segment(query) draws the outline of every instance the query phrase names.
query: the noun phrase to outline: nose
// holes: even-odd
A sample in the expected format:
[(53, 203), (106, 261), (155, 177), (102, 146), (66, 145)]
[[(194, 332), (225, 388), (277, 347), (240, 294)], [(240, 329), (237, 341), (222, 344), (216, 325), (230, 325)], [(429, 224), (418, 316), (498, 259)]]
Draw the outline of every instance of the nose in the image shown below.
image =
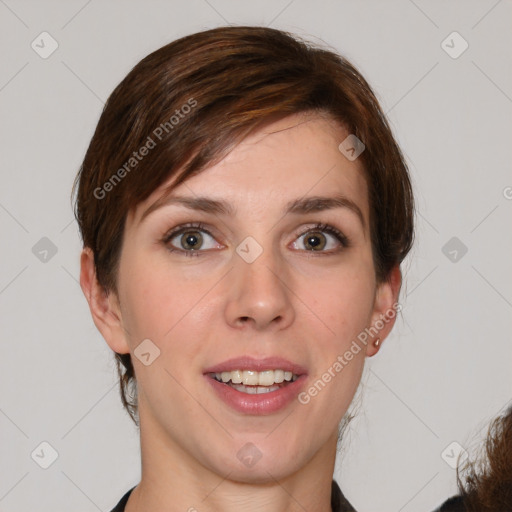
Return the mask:
[(237, 253), (233, 254), (234, 267), (230, 273), (225, 311), (226, 319), (229, 325), (238, 329), (251, 327), (256, 330), (261, 331), (270, 329), (281, 330), (293, 323), (295, 316), (294, 308), (291, 300), (293, 296), (290, 286), (287, 272), (279, 255), (270, 249), (264, 249), (262, 253), (252, 262), (247, 261)]

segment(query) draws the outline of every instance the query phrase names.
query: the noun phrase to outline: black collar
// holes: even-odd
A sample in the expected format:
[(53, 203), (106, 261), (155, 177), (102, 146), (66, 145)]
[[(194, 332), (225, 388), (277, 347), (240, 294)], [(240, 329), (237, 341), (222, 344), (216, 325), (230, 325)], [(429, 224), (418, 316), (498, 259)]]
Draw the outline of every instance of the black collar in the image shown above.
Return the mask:
[[(356, 512), (354, 508), (351, 505), (346, 499), (342, 493), (340, 488), (335, 480), (333, 480), (332, 483), (331, 504), (332, 512)], [(123, 496), (116, 506), (111, 512), (124, 512), (126, 504), (131, 493), (135, 487), (133, 487)]]

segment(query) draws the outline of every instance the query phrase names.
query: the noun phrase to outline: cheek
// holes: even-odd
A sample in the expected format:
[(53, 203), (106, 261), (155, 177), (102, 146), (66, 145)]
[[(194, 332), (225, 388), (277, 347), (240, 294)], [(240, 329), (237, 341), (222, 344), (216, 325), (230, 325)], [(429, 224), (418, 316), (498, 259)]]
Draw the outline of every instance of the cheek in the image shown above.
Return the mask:
[[(308, 330), (314, 341), (315, 350), (310, 351), (314, 370), (309, 384), (301, 398), (311, 414), (311, 418), (323, 418), (326, 429), (339, 422), (351, 403), (361, 379), (366, 353), (365, 345), (358, 341), (358, 336), (369, 325), (374, 300), (374, 279), (367, 273), (341, 273), (318, 288), (314, 298), (314, 305), (311, 309), (315, 311), (317, 318), (323, 320), (316, 322), (318, 331), (314, 329), (312, 323)], [(311, 419), (312, 424), (317, 420)]]
[(182, 311), (190, 301), (187, 295), (191, 293), (189, 286), (180, 286), (180, 277), (171, 273), (162, 271), (162, 266), (150, 264), (148, 258), (138, 257), (127, 250), (122, 259), (119, 272), (120, 290), (123, 300), (123, 322), (133, 342), (136, 343), (139, 338), (146, 338), (158, 340), (169, 330), (184, 313)]
[(173, 352), (173, 361), (191, 358), (198, 345), (194, 340), (201, 340), (211, 328), (211, 305), (208, 299), (211, 299), (212, 294), (207, 295), (217, 279), (214, 275), (206, 276), (199, 279), (188, 279), (178, 267), (173, 268), (167, 264), (160, 264), (156, 261), (148, 265), (149, 257), (126, 259), (124, 268), (125, 276), (123, 294), (124, 300), (123, 321), (132, 342), (134, 349), (141, 340), (149, 338), (162, 350), (162, 355), (179, 345), (179, 351)]
[(347, 269), (336, 273), (325, 279), (314, 289), (314, 293), (312, 297), (312, 287), (304, 288), (304, 293), (308, 293), (310, 298), (311, 310), (315, 312), (317, 318), (323, 323), (327, 336), (321, 337), (331, 345), (333, 338), (338, 347), (351, 342), (353, 338), (368, 326), (371, 318), (375, 292), (375, 282), (372, 272), (366, 271), (360, 272), (355, 269)]

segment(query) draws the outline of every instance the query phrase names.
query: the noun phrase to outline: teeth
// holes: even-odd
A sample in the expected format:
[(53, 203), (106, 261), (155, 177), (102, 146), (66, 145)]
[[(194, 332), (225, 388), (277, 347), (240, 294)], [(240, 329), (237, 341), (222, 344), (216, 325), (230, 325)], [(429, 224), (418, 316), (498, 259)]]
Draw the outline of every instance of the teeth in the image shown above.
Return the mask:
[(258, 385), (259, 383), (259, 379), (258, 372), (254, 371), (246, 370), (244, 370), (242, 374), (242, 383), (245, 385)]
[(243, 376), (242, 377), (242, 372), (238, 370), (231, 372), (231, 382), (234, 384), (241, 384)]
[(274, 379), (275, 383), (282, 383), (284, 380), (284, 371), (282, 370), (274, 370)]
[[(237, 388), (236, 384), (241, 384), (245, 386), (259, 386), (265, 389), (275, 384), (279, 384), (285, 381), (289, 382), (294, 381), (299, 377), (290, 371), (286, 371), (279, 369), (259, 372), (251, 370), (237, 370), (229, 372), (218, 372), (211, 375), (220, 382), (227, 383), (231, 381), (232, 387)], [(254, 391), (260, 393), (266, 391)]]
[(243, 385), (232, 385), (232, 387), (238, 391), (248, 394), (262, 394), (275, 391), (279, 389), (281, 388), (278, 386), (265, 387), (257, 386), (251, 387)]

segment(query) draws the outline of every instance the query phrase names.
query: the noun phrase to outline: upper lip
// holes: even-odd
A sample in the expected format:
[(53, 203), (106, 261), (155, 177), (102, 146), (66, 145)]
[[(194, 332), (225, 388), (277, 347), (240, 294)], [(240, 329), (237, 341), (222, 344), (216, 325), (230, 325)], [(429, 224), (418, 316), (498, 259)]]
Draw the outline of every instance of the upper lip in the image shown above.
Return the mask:
[(306, 369), (300, 365), (280, 357), (255, 358), (250, 356), (244, 356), (230, 359), (205, 369), (203, 373), (218, 373), (239, 370), (252, 370), (260, 372), (267, 370), (274, 370), (279, 369), (285, 371), (289, 371), (299, 376), (307, 373)]

